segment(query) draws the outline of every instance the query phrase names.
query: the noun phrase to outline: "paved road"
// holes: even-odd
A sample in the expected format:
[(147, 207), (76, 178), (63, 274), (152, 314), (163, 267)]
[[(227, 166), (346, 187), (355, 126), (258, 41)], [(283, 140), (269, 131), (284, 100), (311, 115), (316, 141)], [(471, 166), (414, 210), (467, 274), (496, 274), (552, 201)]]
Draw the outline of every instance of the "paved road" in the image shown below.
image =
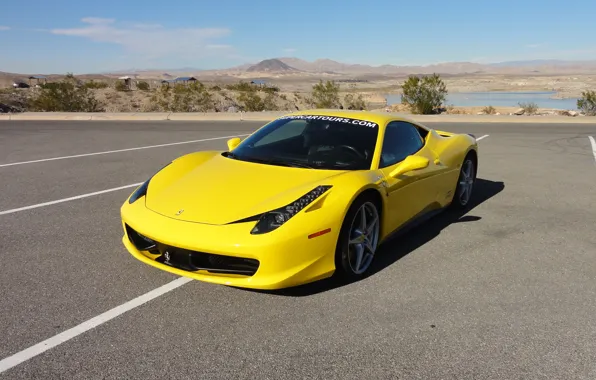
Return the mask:
[[(596, 167), (589, 136), (596, 136), (596, 125), (437, 124), (432, 127), (483, 136), (477, 193), (473, 209), (463, 216), (442, 215), (406, 236), (384, 246), (372, 276), (348, 287), (328, 282), (280, 293), (255, 292), (196, 282), (187, 283), (53, 348), (24, 360), (26, 349), (176, 279), (133, 259), (122, 246), (119, 207), (133, 187), (55, 204), (2, 214), (6, 211), (142, 182), (174, 157), (201, 149), (225, 149), (226, 138), (204, 141), (198, 140), (249, 133), (261, 124), (253, 122), (12, 122), (0, 122), (0, 311), (0, 360), (17, 353), (19, 364), (0, 374), (0, 378), (15, 379), (173, 378), (184, 379), (286, 379), (309, 378), (342, 379), (518, 379), (596, 379)], [(196, 142), (134, 150), (117, 150), (189, 141)], [(45, 159), (75, 155), (82, 156), (56, 160)]]

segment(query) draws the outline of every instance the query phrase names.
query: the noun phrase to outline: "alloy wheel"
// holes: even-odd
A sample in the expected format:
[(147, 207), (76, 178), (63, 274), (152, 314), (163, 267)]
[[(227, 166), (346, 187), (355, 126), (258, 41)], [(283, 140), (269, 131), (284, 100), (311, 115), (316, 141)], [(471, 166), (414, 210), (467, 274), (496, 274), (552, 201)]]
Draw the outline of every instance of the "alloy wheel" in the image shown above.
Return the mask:
[(356, 213), (352, 222), (349, 235), (348, 250), (348, 263), (353, 273), (359, 275), (365, 272), (371, 264), (378, 244), (379, 232), (379, 214), (375, 205), (371, 202), (364, 202)]
[(463, 206), (467, 205), (471, 197), (474, 183), (475, 180), (474, 165), (473, 161), (471, 159), (467, 159), (464, 163), (461, 170), (459, 181), (459, 190), (457, 195), (459, 199), (460, 204)]

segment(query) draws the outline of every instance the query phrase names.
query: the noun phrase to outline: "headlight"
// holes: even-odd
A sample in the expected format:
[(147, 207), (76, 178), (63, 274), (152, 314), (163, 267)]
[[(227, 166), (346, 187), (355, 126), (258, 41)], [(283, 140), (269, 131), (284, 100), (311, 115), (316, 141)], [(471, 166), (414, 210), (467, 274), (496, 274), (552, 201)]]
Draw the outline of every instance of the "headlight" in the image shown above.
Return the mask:
[(140, 198), (146, 195), (147, 190), (149, 182), (150, 182), (151, 178), (146, 181), (136, 190), (132, 194), (129, 199), (129, 204), (131, 204), (138, 200)]
[(251, 231), (251, 234), (261, 234), (273, 231), (278, 228), (303, 209), (330, 189), (333, 186), (325, 185), (321, 185), (312, 190), (297, 200), (288, 205), (263, 214), (255, 226)]

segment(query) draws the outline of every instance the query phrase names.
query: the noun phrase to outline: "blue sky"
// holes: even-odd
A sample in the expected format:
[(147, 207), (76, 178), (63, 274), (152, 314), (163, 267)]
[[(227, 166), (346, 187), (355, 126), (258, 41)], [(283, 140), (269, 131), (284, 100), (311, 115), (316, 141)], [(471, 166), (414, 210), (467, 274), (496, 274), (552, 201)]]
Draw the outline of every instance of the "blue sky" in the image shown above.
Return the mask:
[(596, 0), (569, 0), (564, 2), (552, 0), (489, 0), (411, 1), (381, 0), (364, 2), (355, 0), (334, 1), (200, 0), (118, 0), (21, 0), (2, 2), (0, 17), (0, 71), (28, 73), (99, 72), (109, 70), (133, 68), (166, 68), (193, 67), (202, 69), (223, 68), (274, 57), (293, 56), (308, 60), (327, 58), (349, 63), (379, 64), (429, 64), (452, 61), (492, 62), (532, 59), (596, 59), (596, 21)]

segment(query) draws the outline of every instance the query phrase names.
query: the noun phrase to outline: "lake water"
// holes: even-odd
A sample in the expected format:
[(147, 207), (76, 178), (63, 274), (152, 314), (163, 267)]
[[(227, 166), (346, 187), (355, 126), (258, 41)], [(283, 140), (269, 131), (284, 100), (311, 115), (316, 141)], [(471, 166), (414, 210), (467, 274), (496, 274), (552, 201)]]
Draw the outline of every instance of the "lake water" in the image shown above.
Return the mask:
[[(452, 93), (448, 94), (445, 105), (451, 105), (463, 107), (478, 107), (491, 105), (495, 107), (518, 107), (518, 103), (536, 103), (539, 108), (548, 108), (572, 110), (577, 110), (577, 98), (553, 99), (557, 94), (556, 92), (466, 92), (462, 93)], [(388, 105), (401, 103), (401, 94), (388, 94), (386, 97)]]

